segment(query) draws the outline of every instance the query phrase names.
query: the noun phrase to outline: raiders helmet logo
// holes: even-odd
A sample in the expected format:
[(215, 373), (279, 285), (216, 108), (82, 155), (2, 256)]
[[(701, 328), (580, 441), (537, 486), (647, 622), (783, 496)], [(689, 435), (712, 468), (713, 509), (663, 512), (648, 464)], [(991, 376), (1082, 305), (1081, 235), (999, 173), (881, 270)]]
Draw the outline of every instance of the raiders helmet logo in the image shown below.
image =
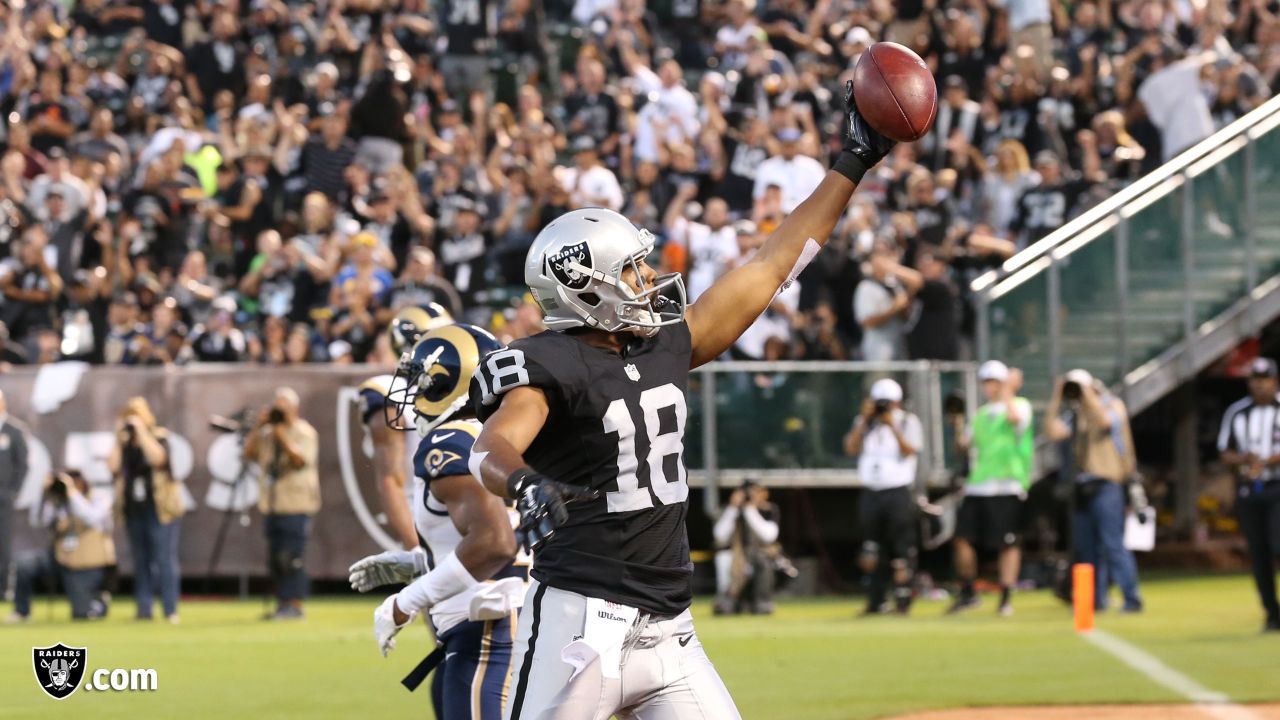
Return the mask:
[(70, 696), (78, 687), (84, 677), (87, 652), (86, 648), (69, 647), (60, 643), (54, 646), (45, 648), (33, 648), (33, 663), (36, 679), (42, 690), (55, 699), (61, 700)]
[(584, 290), (588, 285), (590, 276), (578, 269), (575, 265), (587, 270), (593, 269), (591, 252), (588, 243), (584, 240), (577, 243), (566, 246), (546, 256), (547, 272), (566, 288), (573, 290)]

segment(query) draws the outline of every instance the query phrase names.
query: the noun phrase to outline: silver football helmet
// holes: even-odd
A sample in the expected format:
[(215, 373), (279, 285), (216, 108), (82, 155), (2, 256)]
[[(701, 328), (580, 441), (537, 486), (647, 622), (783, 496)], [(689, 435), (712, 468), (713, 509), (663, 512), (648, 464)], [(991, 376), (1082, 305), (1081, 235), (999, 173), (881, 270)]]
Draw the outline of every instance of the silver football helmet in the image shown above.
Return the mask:
[(628, 331), (647, 336), (655, 334), (660, 327), (681, 322), (684, 318), (686, 299), (683, 280), (677, 272), (659, 276), (652, 285), (637, 293), (620, 277), (629, 266), (640, 278), (639, 265), (654, 249), (655, 238), (648, 230), (639, 229), (619, 213), (604, 208), (585, 208), (569, 212), (548, 224), (533, 241), (526, 258), (525, 281), (544, 314), (544, 322), (550, 330), (564, 330), (576, 327), (593, 327), (612, 332)]

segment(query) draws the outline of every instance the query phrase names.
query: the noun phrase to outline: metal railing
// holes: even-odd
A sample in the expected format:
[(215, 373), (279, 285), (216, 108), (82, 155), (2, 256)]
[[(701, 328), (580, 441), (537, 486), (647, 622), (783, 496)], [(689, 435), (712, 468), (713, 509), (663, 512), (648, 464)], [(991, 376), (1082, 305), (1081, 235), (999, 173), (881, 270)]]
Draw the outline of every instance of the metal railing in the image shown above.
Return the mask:
[[(975, 367), (972, 363), (910, 362), (879, 363), (804, 361), (762, 362), (727, 361), (708, 364), (692, 373), (688, 394), (689, 417), (685, 435), (685, 456), (692, 485), (713, 489), (751, 479), (776, 487), (849, 487), (859, 485), (855, 459), (843, 455), (843, 437), (850, 429), (873, 382), (882, 377), (892, 377), (904, 388), (904, 408), (920, 417), (926, 439), (920, 453), (918, 482), (925, 484), (944, 483), (955, 463), (953, 427), (945, 419), (944, 400), (949, 394), (963, 398), (970, 413), (976, 408), (977, 387)], [(717, 510), (716, 492), (705, 492), (704, 503), (711, 514)]]
[[(1046, 399), (1052, 379), (1071, 367), (1082, 367), (1129, 394), (1162, 364), (1177, 363), (1182, 377), (1204, 365), (1203, 348), (1191, 359), (1190, 348), (1228, 318), (1236, 316), (1270, 290), (1267, 280), (1280, 270), (1280, 99), (1276, 97), (1070, 222), (972, 283), (978, 309), (978, 357), (995, 357), (1022, 367), (1027, 375), (1027, 396)], [(1165, 381), (1128, 398), (1135, 412), (1172, 388)], [(1235, 328), (1246, 332), (1262, 320), (1258, 313), (1245, 313), (1250, 319)]]

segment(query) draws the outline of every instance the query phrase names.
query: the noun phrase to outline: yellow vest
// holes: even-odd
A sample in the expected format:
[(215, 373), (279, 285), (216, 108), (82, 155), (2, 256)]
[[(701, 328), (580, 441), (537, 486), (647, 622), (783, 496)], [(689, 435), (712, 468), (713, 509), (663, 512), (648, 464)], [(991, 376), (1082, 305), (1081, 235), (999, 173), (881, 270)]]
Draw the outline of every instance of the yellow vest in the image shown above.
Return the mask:
[(90, 527), (68, 513), (55, 523), (55, 559), (61, 566), (74, 570), (94, 569), (114, 565), (116, 561), (114, 543), (111, 534)]
[[(318, 512), (321, 506), (319, 478), (317, 465), (318, 449), (318, 436), (316, 431), (308, 422), (298, 419), (288, 431), (290, 441), (295, 445), (304, 457), (303, 466), (294, 468), (288, 465), (288, 458), (282, 451), (279, 458), (275, 457), (276, 450), (270, 427), (262, 428), (254, 459), (261, 468), (259, 510), (264, 514), (299, 514), (312, 515)], [(269, 473), (274, 462), (280, 462), (279, 474), (272, 483)]]

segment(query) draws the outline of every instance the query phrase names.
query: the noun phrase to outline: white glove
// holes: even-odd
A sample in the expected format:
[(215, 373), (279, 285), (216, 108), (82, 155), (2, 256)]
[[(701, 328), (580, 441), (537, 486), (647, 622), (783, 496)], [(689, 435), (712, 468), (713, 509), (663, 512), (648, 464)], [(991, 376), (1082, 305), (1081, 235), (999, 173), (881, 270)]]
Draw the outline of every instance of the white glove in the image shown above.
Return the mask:
[(385, 551), (384, 552), (363, 558), (349, 567), (349, 581), (353, 589), (363, 593), (384, 585), (399, 584), (407, 584), (417, 577), (427, 572), (425, 553), (419, 550), (405, 551)]
[(393, 607), (397, 596), (393, 594), (384, 600), (374, 612), (374, 623), (373, 628), (375, 639), (384, 658), (395, 647), (395, 637), (401, 629), (412, 623), (416, 613), (409, 613), (408, 618), (404, 624), (399, 625), (395, 624)]

